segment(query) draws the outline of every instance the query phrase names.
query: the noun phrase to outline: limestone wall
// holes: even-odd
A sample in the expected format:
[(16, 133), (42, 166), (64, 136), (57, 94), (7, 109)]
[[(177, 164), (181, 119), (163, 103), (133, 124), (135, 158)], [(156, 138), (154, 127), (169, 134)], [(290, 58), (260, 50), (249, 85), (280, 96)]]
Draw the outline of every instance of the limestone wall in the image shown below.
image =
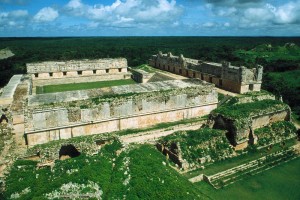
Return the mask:
[(183, 119), (201, 116), (209, 114), (209, 112), (217, 107), (217, 104), (210, 104), (212, 105), (201, 106), (192, 108), (188, 108), (165, 111), (154, 113), (147, 113), (135, 116), (122, 117), (100, 121), (90, 122), (60, 127), (48, 128), (49, 129), (30, 131), (32, 132), (26, 132), (26, 139), (29, 146), (32, 146), (38, 144), (46, 143), (53, 140), (65, 139), (74, 137), (105, 133), (109, 132), (122, 130), (126, 129), (141, 128), (151, 126), (160, 123), (178, 121)]
[(275, 122), (282, 121), (289, 121), (290, 119), (290, 110), (281, 110), (283, 111), (279, 111), (265, 115), (261, 116), (256, 116), (252, 118), (252, 129), (254, 130), (258, 128), (260, 128)]
[(127, 66), (127, 60), (123, 58), (114, 59), (106, 58), (108, 59), (88, 60), (74, 60), (62, 62), (57, 61), (53, 61), (34, 63), (28, 63), (27, 66), (27, 73), (30, 74), (41, 73), (41, 77), (43, 72), (44, 73), (48, 73), (52, 72), (54, 76), (55, 71), (56, 72), (68, 72), (85, 71), (85, 73), (89, 73), (89, 74), (93, 73), (93, 69), (94, 70), (98, 71), (95, 73), (104, 73), (103, 70), (116, 70), (120, 69), (122, 70), (126, 70)]
[(238, 93), (245, 93), (249, 91), (260, 91), (263, 69), (260, 65), (255, 67), (256, 68), (248, 69), (242, 66), (242, 67), (231, 66), (229, 62), (218, 63), (206, 62), (198, 60), (188, 58), (184, 58), (182, 55), (178, 57), (171, 54), (172, 53), (165, 54), (160, 53), (152, 56), (149, 61), (149, 64), (154, 67), (171, 72), (181, 75), (194, 78), (199, 78), (208, 82), (213, 83), (218, 87), (227, 90)]
[(8, 84), (3, 88), (3, 91), (0, 97), (0, 105), (7, 105), (12, 103), (13, 102), (13, 98), (15, 91), (17, 87), (20, 82), (23, 75), (14, 75), (10, 80)]
[(54, 62), (54, 61), (35, 63), (31, 63), (27, 64), (27, 73), (30, 74), (33, 81), (33, 88), (35, 89), (36, 86), (48, 85), (57, 84), (64, 84), (84, 82), (89, 82), (107, 80), (115, 80), (119, 79), (130, 78), (130, 74), (127, 70), (127, 60), (123, 58), (117, 59), (109, 59), (87, 60), (70, 61), (62, 62)]
[(146, 83), (153, 77), (155, 73), (149, 73), (142, 70), (136, 69), (131, 69), (132, 75), (132, 79), (139, 83)]
[[(27, 121), (25, 129), (28, 144), (32, 145), (58, 139), (93, 134), (129, 129), (146, 127), (165, 122), (178, 121), (184, 119), (197, 117), (209, 114), (211, 110), (215, 109), (217, 105), (217, 94), (212, 85), (204, 84), (200, 81), (190, 79), (188, 80), (179, 80), (141, 84), (136, 86), (124, 86), (112, 87), (115, 92), (119, 92), (119, 95), (112, 98), (98, 99), (96, 104), (94, 99), (93, 101), (92, 95), (85, 100), (75, 96), (78, 100), (66, 104), (63, 99), (57, 101), (49, 106), (29, 100), (29, 107), (26, 115)], [(165, 89), (157, 92), (158, 87)], [(81, 98), (87, 98), (87, 93)]]

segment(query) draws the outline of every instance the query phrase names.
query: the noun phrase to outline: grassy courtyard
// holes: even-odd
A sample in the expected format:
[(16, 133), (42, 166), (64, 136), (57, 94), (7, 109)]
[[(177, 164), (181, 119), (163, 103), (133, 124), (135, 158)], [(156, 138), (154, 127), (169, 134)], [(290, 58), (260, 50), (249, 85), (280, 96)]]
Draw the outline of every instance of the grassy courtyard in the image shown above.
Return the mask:
[(274, 200), (287, 199), (293, 200), (300, 199), (300, 175), (299, 171), (300, 161), (300, 157), (294, 160), (287, 163), (282, 164), (274, 168), (254, 176), (250, 176), (243, 180), (235, 183), (222, 189), (216, 190), (211, 186), (204, 182), (195, 183), (203, 193), (206, 193), (210, 197), (217, 200), (220, 199), (241, 199), (245, 200), (256, 199), (270, 199)]
[(94, 82), (76, 83), (68, 84), (54, 85), (50, 85), (38, 87), (36, 89), (36, 93), (39, 94), (49, 93), (60, 92), (78, 90), (93, 89), (107, 87), (125, 85), (133, 84), (137, 83), (133, 80), (131, 79), (123, 79), (121, 80), (104, 81)]

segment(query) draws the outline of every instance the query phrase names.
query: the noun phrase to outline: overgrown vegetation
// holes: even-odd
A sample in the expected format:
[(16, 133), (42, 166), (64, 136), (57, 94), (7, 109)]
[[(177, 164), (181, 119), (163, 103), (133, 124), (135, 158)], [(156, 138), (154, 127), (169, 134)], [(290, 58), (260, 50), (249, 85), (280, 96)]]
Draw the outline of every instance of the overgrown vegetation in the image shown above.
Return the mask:
[(13, 142), (12, 139), (12, 134), (11, 130), (12, 131), (10, 127), (9, 127), (5, 124), (0, 123), (0, 153), (2, 153), (2, 152), (5, 147), (9, 145), (8, 143), (12, 143)]
[[(192, 131), (181, 131), (165, 137), (160, 140), (159, 142), (172, 151), (176, 154), (181, 154), (183, 159), (189, 163), (190, 167), (194, 167), (207, 162), (212, 162), (226, 159), (227, 157), (231, 157), (233, 152), (233, 148), (229, 144), (224, 131), (213, 129), (203, 128), (198, 130)], [(175, 146), (176, 144), (177, 148)]]
[(7, 179), (7, 189), (4, 195), (5, 198), (25, 199), (59, 199), (68, 198), (81, 199), (85, 198), (92, 199), (181, 199), (207, 199), (207, 196), (203, 195), (200, 190), (196, 189), (188, 180), (169, 167), (168, 161), (152, 146), (148, 145), (134, 146), (124, 151), (118, 156), (116, 153), (120, 148), (117, 142), (110, 145), (106, 145), (99, 154), (92, 156), (87, 156), (83, 154), (76, 158), (64, 160), (57, 160), (53, 169), (47, 168), (38, 169), (35, 161), (19, 160), (15, 162)]
[[(234, 104), (237, 102), (232, 102), (225, 106), (222, 106), (212, 111), (213, 116), (221, 115), (228, 119), (234, 120), (236, 127), (243, 127), (243, 125), (247, 125), (248, 122), (250, 117), (255, 116), (262, 115), (275, 111), (281, 110), (288, 109), (288, 105), (285, 104), (280, 101), (276, 100), (275, 100), (265, 99), (267, 100), (257, 101), (248, 103), (238, 104)], [(235, 99), (231, 100), (234, 101)]]
[[(56, 160), (55, 165), (52, 171), (48, 168), (43, 168), (39, 169), (35, 166), (38, 164), (34, 161), (18, 160), (13, 165), (9, 175), (6, 180), (6, 186), (5, 197), (8, 199), (13, 199), (13, 197), (20, 197), (18, 199), (26, 200), (41, 199), (49, 199), (45, 197), (56, 191), (58, 198), (53, 199), (62, 199), (65, 191), (57, 191), (61, 186), (65, 190), (69, 187), (70, 188), (74, 187), (74, 184), (82, 184), (81, 191), (68, 191), (70, 195), (75, 192), (83, 195), (93, 192), (93, 188), (89, 187), (90, 182), (96, 183), (102, 192), (103, 193), (107, 192), (110, 184), (110, 180), (113, 167), (112, 164), (114, 156), (114, 152), (119, 148), (112, 143), (112, 147), (104, 148), (98, 155), (92, 156), (87, 156), (83, 154), (76, 158), (64, 160)], [(21, 191), (29, 191), (25, 193)], [(79, 195), (76, 199), (80, 199)]]
[(268, 145), (282, 141), (284, 145), (284, 143), (283, 141), (290, 137), (295, 137), (296, 135), (296, 128), (291, 122), (283, 121), (281, 122), (277, 122), (265, 127), (260, 128), (255, 130), (255, 133), (258, 137), (258, 146), (263, 146)]
[(220, 114), (227, 117), (231, 119), (237, 119), (254, 115), (261, 115), (276, 110), (280, 110), (287, 109), (288, 105), (276, 100), (261, 100), (263, 101), (258, 101), (249, 103), (241, 104), (237, 104), (220, 107), (214, 110), (213, 113), (216, 114)]
[(192, 183), (191, 183), (181, 175), (180, 175), (174, 170), (170, 168), (168, 162), (163, 155), (158, 152), (153, 146), (147, 145), (142, 145), (122, 153), (116, 162), (115, 172), (112, 177), (112, 183), (108, 195), (108, 199), (116, 199), (122, 197), (125, 199), (194, 199), (207, 199), (207, 196), (203, 195), (200, 190), (196, 190)]
[(123, 85), (135, 84), (136, 82), (131, 79), (124, 79), (120, 80), (104, 81), (93, 82), (75, 83), (69, 84), (51, 85), (41, 86), (37, 86), (36, 91), (37, 94), (49, 93), (60, 92), (78, 90), (93, 89), (98, 88), (109, 87)]

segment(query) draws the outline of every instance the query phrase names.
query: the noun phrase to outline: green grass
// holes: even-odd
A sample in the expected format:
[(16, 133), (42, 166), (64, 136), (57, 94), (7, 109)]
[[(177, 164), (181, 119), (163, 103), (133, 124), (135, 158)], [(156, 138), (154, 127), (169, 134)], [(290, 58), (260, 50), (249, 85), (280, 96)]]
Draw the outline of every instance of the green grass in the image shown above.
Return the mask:
[(237, 182), (222, 189), (216, 190), (211, 186), (204, 182), (200, 182), (195, 184), (198, 188), (208, 195), (213, 199), (233, 199), (231, 200), (240, 199), (246, 200), (255, 199), (266, 199), (279, 200), (284, 199), (295, 200), (300, 199), (300, 175), (299, 171), (300, 161), (300, 157), (294, 160), (287, 163), (282, 164), (276, 167), (262, 173), (258, 174), (254, 176), (250, 176), (243, 180)]
[[(105, 198), (110, 199), (119, 199), (122, 197), (126, 196), (126, 199), (174, 199), (209, 199), (190, 182), (170, 167), (166, 158), (151, 145), (142, 145), (123, 153), (116, 162), (115, 172), (112, 177), (112, 182), (110, 188)], [(130, 158), (127, 166), (123, 164), (126, 158)], [(128, 178), (130, 173), (130, 177), (128, 184), (124, 184), (124, 180)]]
[(228, 118), (232, 119), (247, 118), (252, 115), (257, 115), (257, 113), (262, 114), (267, 113), (271, 111), (285, 109), (289, 106), (279, 101), (266, 99), (266, 100), (241, 104), (237, 104), (225, 106), (220, 107), (214, 110), (213, 113), (220, 114)]
[(144, 64), (133, 68), (134, 69), (139, 69), (149, 73), (155, 73), (156, 71), (160, 71), (159, 70), (152, 67), (148, 65)]
[(77, 83), (68, 84), (54, 85), (50, 85), (39, 87), (36, 88), (36, 93), (39, 94), (47, 93), (62, 92), (67, 91), (80, 90), (91, 89), (107, 87), (124, 85), (133, 84), (137, 83), (135, 82), (131, 79), (121, 79), (123, 80), (104, 81), (95, 82)]
[[(76, 158), (56, 161), (52, 172), (50, 168), (36, 169), (36, 161), (17, 160), (13, 166), (9, 175), (6, 180), (6, 190), (3, 198), (9, 199), (12, 194), (19, 193), (28, 187), (31, 191), (17, 199), (28, 200), (40, 200), (47, 199), (44, 195), (56, 191), (61, 191), (62, 184), (73, 183), (86, 185), (91, 181), (99, 186), (103, 193), (101, 199), (123, 199), (126, 195), (126, 199), (209, 199), (203, 193), (184, 177), (170, 167), (166, 158), (151, 145), (141, 145), (135, 146), (122, 152), (117, 158), (115, 152), (119, 147), (118, 143), (110, 145), (106, 145), (98, 155), (90, 156), (86, 156), (83, 154)], [(86, 186), (79, 193), (84, 194), (94, 190), (90, 187)]]

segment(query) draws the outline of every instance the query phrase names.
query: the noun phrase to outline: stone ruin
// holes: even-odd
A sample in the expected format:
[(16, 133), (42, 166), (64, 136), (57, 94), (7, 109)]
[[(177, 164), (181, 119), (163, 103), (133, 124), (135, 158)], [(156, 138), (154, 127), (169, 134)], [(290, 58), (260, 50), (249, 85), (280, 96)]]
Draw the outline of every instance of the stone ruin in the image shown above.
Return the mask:
[[(142, 70), (130, 70), (134, 73), (127, 71), (127, 62), (125, 58), (113, 59), (85, 60), (60, 62), (44, 62), (27, 64), (27, 75), (14, 75), (4, 89), (0, 99), (0, 105), (6, 108), (11, 118), (8, 122), (12, 128), (17, 145), (28, 147), (56, 140), (67, 139), (75, 137), (106, 133), (123, 130), (149, 127), (159, 123), (179, 121), (185, 119), (200, 117), (208, 114), (218, 106), (218, 96), (214, 86), (220, 87), (226, 90), (241, 93), (260, 90), (262, 74), (262, 67), (247, 69), (243, 67), (235, 67), (225, 62), (221, 64), (204, 62), (179, 56), (174, 56), (170, 53), (164, 54), (160, 53), (150, 58), (150, 65), (176, 74), (180, 74), (192, 78), (176, 80), (169, 74), (158, 73), (154, 82), (150, 81), (151, 77), (148, 73)], [(139, 84), (117, 86), (97, 89), (69, 91), (57, 93), (35, 94), (35, 87), (47, 84), (54, 84), (92, 81), (115, 80), (129, 78), (131, 76), (143, 83)]]
[(251, 91), (260, 91), (261, 87), (263, 70), (263, 66), (257, 65), (255, 68), (249, 69), (243, 66), (239, 67), (233, 66), (228, 62), (216, 63), (203, 61), (194, 59), (186, 58), (181, 54), (180, 56), (175, 56), (170, 53), (164, 54), (160, 51), (157, 55), (153, 55), (149, 60), (149, 65), (167, 71), (187, 77), (192, 78), (198, 78), (207, 82), (215, 84), (215, 86), (225, 90), (237, 93), (245, 93)]
[(43, 94), (35, 94), (35, 87), (47, 84), (54, 84), (89, 81), (115, 80), (119, 79), (130, 78), (131, 73), (127, 72), (127, 62), (125, 58), (115, 59), (85, 60), (78, 61), (33, 63), (27, 64), (27, 75), (15, 75), (4, 89), (0, 99), (0, 103), (8, 109), (12, 119), (9, 123), (11, 124), (14, 130), (15, 139), (17, 144), (23, 146), (32, 146), (49, 142), (49, 141), (65, 139), (74, 137), (105, 133), (127, 129), (142, 128), (152, 126), (159, 123), (177, 121), (201, 116), (209, 114), (209, 112), (217, 107), (217, 94), (212, 84), (203, 82), (198, 79), (175, 80), (152, 82), (133, 85), (127, 85), (96, 89), (71, 91), (66, 92)]

